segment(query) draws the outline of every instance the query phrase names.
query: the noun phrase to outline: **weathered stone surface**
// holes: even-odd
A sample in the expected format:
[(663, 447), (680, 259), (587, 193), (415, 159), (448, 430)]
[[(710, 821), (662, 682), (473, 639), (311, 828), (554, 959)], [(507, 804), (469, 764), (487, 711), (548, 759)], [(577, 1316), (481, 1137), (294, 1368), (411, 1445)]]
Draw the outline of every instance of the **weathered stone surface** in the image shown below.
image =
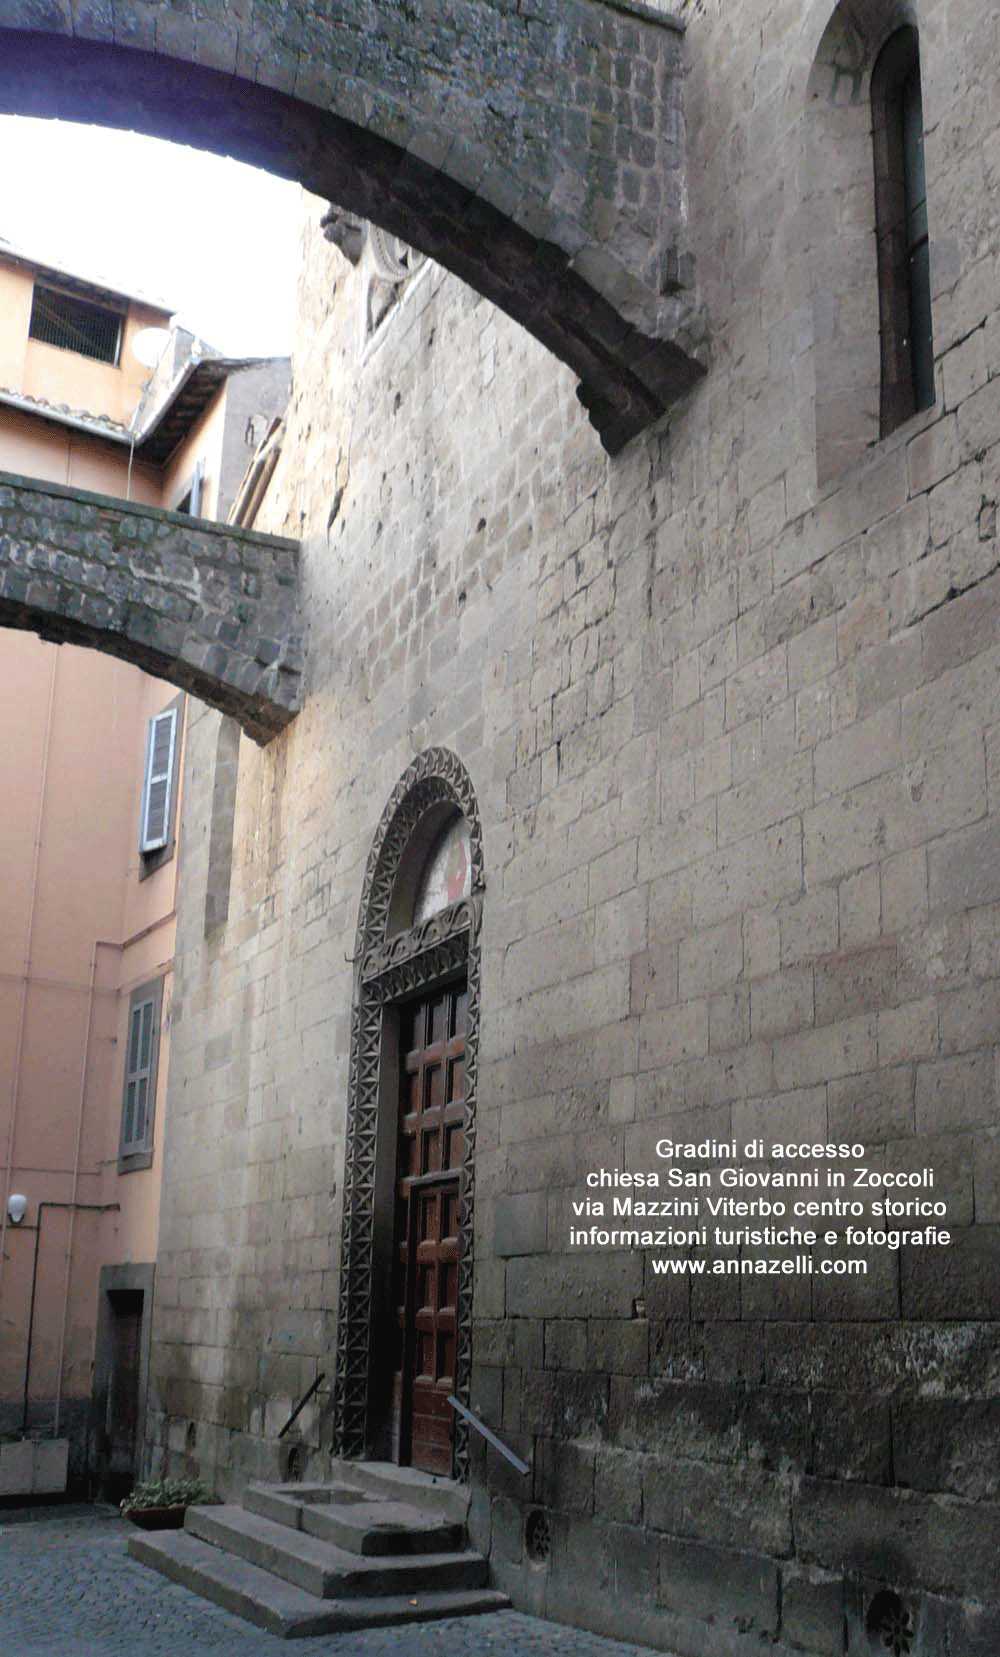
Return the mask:
[(995, 1591), (996, 1561), (1000, 1547), (1000, 1507), (939, 1497), (929, 1501), (909, 1492), (894, 1492), (804, 1478), (792, 1503), (799, 1557), (822, 1566), (990, 1603)]
[[(232, 717), (258, 742), (266, 742), (288, 724), (300, 706), (303, 659), (298, 593), (298, 545), (294, 542), (9, 474), (0, 474), (0, 624), (33, 631), (53, 642), (89, 646), (120, 657), (185, 690)], [(261, 625), (280, 634), (262, 649)]]
[(785, 1566), (781, 1574), (781, 1636), (795, 1648), (812, 1653), (817, 1657), (843, 1657), (843, 1582), (837, 1575)]
[(890, 1482), (893, 1450), (892, 1426), (888, 1401), (878, 1395), (846, 1396), (841, 1392), (828, 1393), (817, 1391), (812, 1394), (813, 1434), (813, 1471), (820, 1476), (877, 1485)]
[(776, 1633), (778, 1625), (778, 1571), (774, 1564), (764, 1557), (671, 1539), (663, 1539), (659, 1548), (660, 1599), (665, 1608), (745, 1633), (751, 1632), (756, 1639)]
[(545, 1252), (547, 1243), (547, 1199), (544, 1191), (509, 1197), (500, 1197), (497, 1201), (494, 1240), (495, 1251), (498, 1256), (507, 1257)]
[[(844, 6), (845, 28), (805, 84), (827, 18), (759, 0), (686, 6), (692, 232), (717, 331), (714, 366), (661, 430), (638, 439), (611, 465), (576, 406), (571, 378), (498, 312), (432, 267), (411, 282), (359, 360), (363, 277), (309, 227), (295, 391), (265, 521), (303, 539), (303, 601), (310, 620), (310, 696), (289, 734), (263, 754), (241, 751), (228, 917), (204, 938), (207, 849), (193, 834), (171, 1059), (172, 1139), (162, 1218), (150, 1456), (180, 1457), (188, 1416), (233, 1423), (203, 1454), (221, 1481), (269, 1432), (334, 1349), (357, 914), (379, 815), (417, 753), (446, 746), (469, 770), (482, 822), (484, 876), (472, 1302), (474, 1383), (488, 1423), (533, 1465), (528, 1482), (492, 1451), (471, 1456), (498, 1570), (520, 1599), (591, 1626), (621, 1614), (613, 1562), (632, 1595), (634, 1636), (701, 1657), (738, 1657), (761, 1646), (818, 1653), (867, 1651), (863, 1615), (878, 1585), (906, 1591), (935, 1650), (983, 1651), (996, 1500), (972, 1475), (998, 1463), (996, 1036), (1000, 1014), (993, 832), (1000, 802), (999, 649), (974, 592), (994, 577), (999, 440), (965, 453), (1000, 369), (996, 300), (997, 191), (983, 182), (997, 115), (980, 88), (996, 24), (974, 0), (928, 0), (920, 20), (939, 403), (881, 438), (867, 386), (843, 386), (879, 339), (866, 276), (873, 208), (868, 71), (883, 43), (877, 7)], [(940, 1197), (954, 1243), (853, 1249), (868, 1275), (829, 1274), (848, 1216), (830, 1216), (806, 1272), (780, 1279), (655, 1273), (656, 1248), (568, 1243), (592, 1171), (648, 1169), (662, 1137), (858, 1144), (875, 1173), (934, 1173), (934, 1188), (893, 1187), (892, 1197)], [(192, 727), (188, 793), (196, 826), (211, 817), (216, 720)], [(554, 1525), (548, 1566), (525, 1560), (524, 1521), (543, 1493)], [(497, 1216), (533, 1217), (518, 1240), (540, 1242), (544, 1192), (545, 1252), (497, 1254)], [(311, 1355), (274, 1348), (289, 1310), (317, 1312)], [(808, 1194), (862, 1199), (864, 1227), (887, 1191), (843, 1186)], [(831, 88), (834, 67), (870, 27), (863, 65)], [(321, 1164), (326, 1189), (301, 1196), (302, 1156)], [(206, 1072), (207, 1042), (229, 1031), (229, 1059)], [(391, 1181), (391, 1123), (374, 1159)], [(307, 1429), (321, 1458), (328, 1417)]]
[(993, 1451), (1000, 1425), (1000, 1399), (978, 1400), (902, 1400), (893, 1407), (893, 1458), (897, 1483), (922, 1491), (947, 1491), (964, 1497), (996, 1503), (1000, 1498), (1000, 1471)]

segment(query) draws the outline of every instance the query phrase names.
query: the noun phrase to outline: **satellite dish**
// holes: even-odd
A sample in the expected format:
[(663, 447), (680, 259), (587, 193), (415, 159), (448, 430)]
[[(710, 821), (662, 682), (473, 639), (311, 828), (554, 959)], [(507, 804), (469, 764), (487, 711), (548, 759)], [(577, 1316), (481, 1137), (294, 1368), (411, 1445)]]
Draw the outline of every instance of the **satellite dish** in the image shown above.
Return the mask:
[(130, 348), (136, 359), (146, 367), (155, 368), (171, 337), (170, 330), (160, 327), (151, 326), (139, 330), (132, 339)]

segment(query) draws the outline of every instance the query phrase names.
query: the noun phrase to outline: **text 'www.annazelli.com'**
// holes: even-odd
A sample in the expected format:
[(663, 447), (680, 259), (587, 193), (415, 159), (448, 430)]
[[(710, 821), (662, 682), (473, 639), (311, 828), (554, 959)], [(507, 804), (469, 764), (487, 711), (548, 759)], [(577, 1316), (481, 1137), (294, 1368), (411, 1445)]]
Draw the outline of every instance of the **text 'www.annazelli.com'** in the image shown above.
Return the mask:
[(704, 1260), (696, 1259), (653, 1258), (651, 1263), (654, 1274), (663, 1275), (675, 1274), (746, 1275), (810, 1275), (816, 1270), (825, 1275), (866, 1275), (868, 1262), (863, 1259), (822, 1259), (814, 1266), (812, 1255), (795, 1255), (781, 1259), (760, 1257), (754, 1258)]

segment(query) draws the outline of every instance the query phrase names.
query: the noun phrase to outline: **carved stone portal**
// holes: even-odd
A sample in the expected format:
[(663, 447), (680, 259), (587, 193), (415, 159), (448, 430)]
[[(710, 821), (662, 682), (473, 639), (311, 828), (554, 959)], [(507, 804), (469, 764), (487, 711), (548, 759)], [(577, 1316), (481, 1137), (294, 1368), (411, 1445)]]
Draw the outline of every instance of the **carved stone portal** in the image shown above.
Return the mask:
[[(465, 970), (469, 989), (465, 1064), (465, 1114), (459, 1214), (459, 1280), (455, 1392), (460, 1401), (469, 1402), (472, 1350), (473, 1222), (480, 987), (480, 930), (484, 884), (481, 822), (472, 783), (461, 761), (447, 749), (431, 749), (419, 755), (404, 774), (386, 806), (368, 859), (360, 907), (357, 937), (342, 1227), (338, 1327), (334, 1385), (334, 1454), (358, 1459), (370, 1454), (382, 1425), (372, 1419), (374, 1310), (380, 1268), (376, 1230), (376, 1205), (380, 1168), (379, 1106), (383, 1080), (386, 1013), (395, 1004)], [(399, 887), (407, 872), (408, 857), (428, 823), (438, 830), (449, 814), (460, 813), (469, 829), (469, 895), (416, 923), (397, 929)], [(453, 1472), (456, 1479), (468, 1477), (468, 1428), (456, 1420)]]

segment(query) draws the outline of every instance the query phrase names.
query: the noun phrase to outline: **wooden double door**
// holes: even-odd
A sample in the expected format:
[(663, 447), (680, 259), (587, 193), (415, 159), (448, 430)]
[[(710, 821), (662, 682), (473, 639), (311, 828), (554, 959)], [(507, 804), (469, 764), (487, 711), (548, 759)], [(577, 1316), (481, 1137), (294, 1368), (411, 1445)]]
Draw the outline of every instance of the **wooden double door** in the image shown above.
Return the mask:
[(392, 1297), (395, 1315), (395, 1355), (393, 1381), (393, 1455), (398, 1462), (440, 1474), (451, 1475), (453, 1412), (446, 1399), (454, 1391), (458, 1320), (459, 1207), (465, 1107), (464, 1070), (468, 996), (464, 979), (400, 1008), (400, 1093), (395, 1193)]

